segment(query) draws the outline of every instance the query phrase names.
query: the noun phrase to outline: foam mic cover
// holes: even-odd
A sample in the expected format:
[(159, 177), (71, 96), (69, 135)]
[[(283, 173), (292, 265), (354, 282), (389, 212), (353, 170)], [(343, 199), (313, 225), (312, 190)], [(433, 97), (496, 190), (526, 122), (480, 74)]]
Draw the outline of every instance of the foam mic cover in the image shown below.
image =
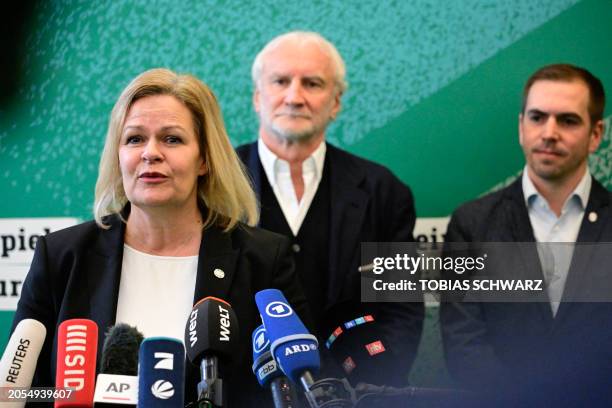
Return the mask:
[(280, 290), (274, 289), (267, 289), (256, 293), (255, 299), (271, 344), (271, 353), (285, 375), (293, 382), (297, 384), (300, 382), (300, 376), (306, 372), (316, 374), (320, 367), (320, 360), (317, 348), (318, 344), (316, 337), (310, 334)]
[(111, 327), (107, 333), (102, 351), (100, 366), (100, 373), (97, 378), (94, 399), (95, 408), (114, 407), (118, 405), (135, 407), (138, 399), (138, 357), (140, 345), (143, 340), (143, 335), (135, 328), (124, 323), (120, 323)]
[(100, 366), (100, 373), (110, 374), (131, 375), (137, 376), (138, 370), (138, 359), (139, 349), (144, 337), (136, 328), (124, 323), (120, 323), (111, 327), (107, 333), (105, 339), (102, 352)]
[[(0, 362), (0, 387), (19, 387), (30, 388), (40, 352), (43, 346), (46, 335), (46, 329), (44, 325), (38, 321), (33, 319), (24, 319), (17, 324), (13, 333), (10, 338)], [(25, 402), (21, 402), (9, 403), (3, 403), (8, 407), (21, 407), (25, 406)]]
[(56, 400), (54, 406), (58, 408), (67, 407), (93, 407), (93, 401), (95, 384), (96, 360), (98, 341), (98, 328), (96, 323), (88, 319), (70, 319), (61, 323), (58, 329), (56, 383), (56, 388), (73, 388), (74, 390), (69, 400)]
[(252, 335), (253, 364), (252, 369), (260, 385), (265, 388), (269, 387), (272, 380), (284, 374), (281, 371), (278, 367), (270, 351), (270, 343), (264, 326), (262, 325), (256, 328)]
[(189, 317), (185, 332), (185, 343), (186, 353), (189, 361), (198, 366), (205, 356), (215, 356), (227, 363), (232, 361), (238, 347), (239, 330), (237, 318), (229, 303), (215, 297), (206, 297), (195, 304)]
[(184, 383), (185, 355), (183, 344), (175, 338), (152, 337), (144, 340), (140, 346), (139, 359), (138, 407), (157, 407), (162, 408), (167, 407), (180, 408), (184, 407)]

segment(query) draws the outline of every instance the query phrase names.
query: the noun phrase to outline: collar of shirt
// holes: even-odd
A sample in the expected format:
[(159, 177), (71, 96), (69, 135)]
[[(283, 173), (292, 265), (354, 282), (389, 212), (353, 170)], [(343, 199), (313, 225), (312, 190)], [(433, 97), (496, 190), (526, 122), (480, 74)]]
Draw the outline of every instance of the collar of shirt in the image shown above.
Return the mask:
[[(562, 213), (566, 211), (569, 203), (572, 199), (577, 201), (578, 206), (579, 204), (581, 211), (585, 209), (587, 205), (590, 193), (592, 182), (590, 171), (589, 171), (588, 166), (584, 175), (574, 190), (567, 199), (563, 206)], [(540, 202), (548, 208), (548, 204), (544, 197), (539, 193), (528, 175), (528, 170), (526, 165), (522, 175), (522, 187), (526, 205), (529, 209), (534, 205), (536, 201)]]
[(297, 200), (290, 172), (289, 163), (275, 155), (265, 144), (260, 138), (258, 141), (258, 151), (264, 171), (287, 222), (293, 233), (296, 237), (316, 193), (322, 177), (326, 151), (326, 143), (322, 141), (316, 149), (302, 164), (302, 175), (304, 183), (304, 191), (301, 201)]
[[(259, 137), (258, 142), (258, 151), (261, 162), (267, 177), (273, 188), (278, 187), (278, 174), (281, 172), (289, 172), (289, 163), (275, 155)], [(314, 172), (315, 178), (320, 181), (322, 177), (324, 163), (326, 152), (326, 143), (322, 142), (312, 154), (303, 162), (302, 167), (303, 174), (311, 173)]]
[(523, 191), (533, 231), (537, 242), (575, 242), (577, 239), (591, 189), (592, 181), (588, 168), (583, 177), (574, 190), (567, 199), (563, 206), (559, 217), (551, 210), (547, 202), (542, 195), (538, 193), (527, 173), (527, 168), (525, 168), (523, 173), (522, 180)]

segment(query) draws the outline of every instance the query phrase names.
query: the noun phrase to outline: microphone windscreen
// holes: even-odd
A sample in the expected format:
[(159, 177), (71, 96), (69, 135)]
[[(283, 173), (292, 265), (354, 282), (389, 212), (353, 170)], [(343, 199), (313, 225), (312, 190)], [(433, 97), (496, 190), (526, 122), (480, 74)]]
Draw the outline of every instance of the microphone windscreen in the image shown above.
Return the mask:
[(94, 398), (94, 408), (100, 408), (113, 407), (118, 405), (135, 407), (137, 403), (138, 379), (138, 357), (140, 345), (143, 340), (143, 336), (136, 328), (124, 323), (119, 323), (109, 329), (105, 337), (100, 364), (100, 373), (97, 377)]
[(238, 348), (239, 329), (236, 314), (228, 303), (215, 297), (207, 297), (196, 303), (191, 311), (185, 331), (185, 343), (186, 353), (189, 361), (198, 366), (205, 355), (215, 356), (223, 360), (226, 365), (232, 362)]
[(294, 383), (299, 383), (300, 376), (307, 371), (315, 375), (320, 367), (320, 361), (317, 338), (309, 333), (280, 290), (274, 289), (266, 289), (257, 293), (255, 299), (271, 344), (271, 353), (285, 375)]
[[(0, 387), (19, 387), (30, 388), (37, 364), (38, 358), (42, 349), (46, 335), (46, 329), (44, 325), (38, 321), (33, 319), (24, 319), (17, 324), (13, 333), (10, 338), (0, 362)], [(26, 402), (17, 402), (11, 405), (7, 402), (7, 406), (18, 407), (23, 407)]]
[(139, 358), (138, 408), (156, 407), (163, 408), (167, 407), (180, 408), (184, 407), (184, 385), (185, 353), (183, 344), (178, 340), (173, 338), (153, 337), (144, 339), (140, 347)]
[(328, 311), (326, 325), (329, 336), (325, 343), (325, 347), (330, 350), (332, 357), (343, 369), (348, 378), (354, 383), (361, 382), (376, 383), (380, 382), (380, 372), (387, 373), (398, 365), (388, 344), (383, 337), (383, 331), (378, 322), (376, 314), (370, 312), (361, 305), (353, 303), (337, 304)]
[(136, 328), (124, 323), (119, 323), (109, 329), (106, 335), (102, 351), (100, 366), (100, 374), (110, 374), (129, 375), (136, 376), (138, 371), (138, 356), (140, 345), (144, 337)]
[(252, 369), (260, 385), (265, 388), (269, 387), (272, 380), (283, 375), (272, 356), (270, 349), (270, 343), (264, 326), (261, 325), (255, 329), (252, 335), (253, 364)]
[(58, 408), (67, 407), (92, 407), (95, 387), (96, 359), (98, 340), (98, 328), (96, 323), (88, 319), (70, 319), (61, 323), (58, 329), (56, 383), (56, 388), (73, 388), (74, 390), (69, 400), (56, 400), (54, 406)]

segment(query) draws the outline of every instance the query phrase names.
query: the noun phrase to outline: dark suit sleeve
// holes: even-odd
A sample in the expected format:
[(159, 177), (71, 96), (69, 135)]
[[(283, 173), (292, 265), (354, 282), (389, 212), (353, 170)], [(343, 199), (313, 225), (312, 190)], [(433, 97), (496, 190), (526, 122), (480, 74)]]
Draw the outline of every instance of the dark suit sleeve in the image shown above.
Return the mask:
[(43, 347), (40, 354), (32, 386), (52, 386), (51, 375), (51, 353), (57, 320), (57, 313), (53, 299), (53, 283), (48, 262), (46, 241), (45, 237), (40, 237), (37, 242), (34, 256), (28, 273), (24, 282), (11, 329), (11, 333), (22, 319), (34, 319), (44, 324), (47, 331)]
[[(488, 331), (482, 304), (469, 302), (454, 302), (442, 300), (440, 307), (440, 321), (446, 364), (449, 372), (457, 384), (465, 388), (482, 391), (483, 384), (493, 385), (490, 381), (496, 381), (494, 373), (499, 373), (500, 363), (493, 348), (488, 340)], [(470, 233), (470, 228), (474, 223), (469, 221), (469, 215), (462, 215), (459, 210), (452, 217), (447, 228), (446, 242), (451, 243), (472, 242), (473, 238)]]
[(391, 187), (391, 191), (388, 192), (390, 198), (386, 204), (385, 224), (386, 228), (385, 234), (388, 238), (389, 242), (414, 242), (413, 231), (416, 221), (416, 213), (413, 195), (409, 188), (395, 178), (395, 183)]
[[(383, 336), (389, 344), (397, 363), (394, 368), (383, 373), (379, 373), (375, 382), (388, 385), (401, 386), (406, 384), (408, 375), (416, 357), (417, 352), (422, 333), (424, 316), (424, 304), (421, 296), (421, 301), (397, 303), (380, 303), (376, 305), (378, 312), (378, 320), (383, 330)], [(411, 190), (393, 176), (394, 182), (387, 193), (390, 198), (385, 204), (383, 219), (385, 229), (383, 242), (414, 242), (413, 231), (416, 219), (414, 202)]]

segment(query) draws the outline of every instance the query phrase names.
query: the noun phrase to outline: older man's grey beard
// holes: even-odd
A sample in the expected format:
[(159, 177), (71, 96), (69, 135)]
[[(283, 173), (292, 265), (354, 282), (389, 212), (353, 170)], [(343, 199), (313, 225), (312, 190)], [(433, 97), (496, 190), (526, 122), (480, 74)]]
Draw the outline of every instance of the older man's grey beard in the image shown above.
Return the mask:
[(275, 124), (272, 124), (272, 132), (277, 138), (293, 142), (302, 142), (310, 140), (317, 133), (317, 129), (311, 128), (300, 131), (291, 131), (280, 127)]
[(275, 123), (274, 122), (270, 124), (271, 132), (280, 140), (284, 140), (292, 142), (306, 142), (325, 131), (326, 128), (331, 121), (332, 120), (328, 120), (323, 123), (312, 123), (311, 121), (311, 126), (308, 127), (299, 131), (290, 130), (282, 127)]

